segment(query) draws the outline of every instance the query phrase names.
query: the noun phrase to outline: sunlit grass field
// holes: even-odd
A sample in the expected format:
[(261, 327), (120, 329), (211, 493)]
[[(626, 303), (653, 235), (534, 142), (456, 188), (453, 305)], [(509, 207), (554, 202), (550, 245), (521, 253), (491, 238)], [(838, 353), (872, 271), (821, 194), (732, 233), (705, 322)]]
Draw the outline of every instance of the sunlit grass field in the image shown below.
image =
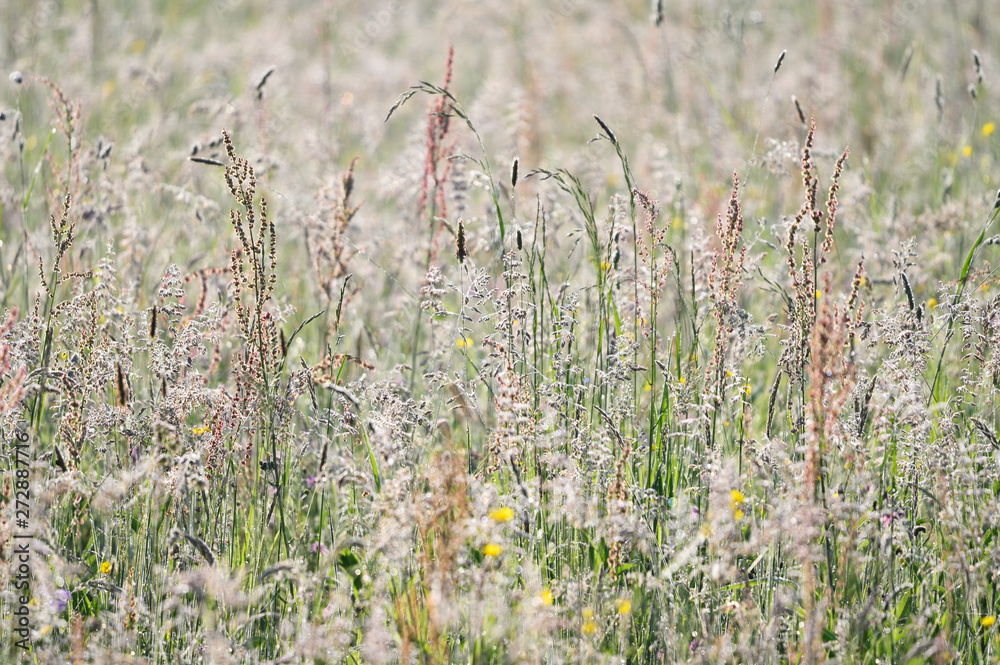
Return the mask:
[(816, 2), (512, 0), (508, 2), (162, 2), (9, 0), (0, 9), (0, 254), (0, 663), (1000, 663), (1000, 425), (999, 133), (1000, 17), (989, 2)]

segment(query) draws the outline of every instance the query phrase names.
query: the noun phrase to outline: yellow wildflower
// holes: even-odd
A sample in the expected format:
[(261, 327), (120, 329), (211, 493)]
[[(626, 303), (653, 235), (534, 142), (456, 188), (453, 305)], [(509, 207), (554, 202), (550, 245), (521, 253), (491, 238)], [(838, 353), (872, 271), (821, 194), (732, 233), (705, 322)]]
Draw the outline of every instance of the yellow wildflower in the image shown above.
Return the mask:
[(489, 512), (489, 517), (498, 522), (505, 523), (510, 521), (514, 518), (515, 514), (514, 510), (509, 507), (503, 507), (501, 508), (495, 509)]
[(616, 603), (616, 607), (620, 615), (626, 615), (630, 613), (631, 609), (631, 601), (627, 599), (619, 599)]
[(973, 152), (971, 145), (967, 145), (963, 147), (962, 152), (963, 157), (967, 158), (971, 156)]
[(994, 133), (995, 129), (995, 122), (988, 122), (983, 125), (982, 129), (982, 133), (984, 137), (989, 137)]
[(553, 604), (554, 600), (553, 592), (548, 587), (539, 592), (538, 597), (541, 601), (543, 605), (550, 606)]
[(583, 616), (584, 620), (581, 627), (583, 633), (589, 635), (597, 631), (597, 625), (593, 618), (594, 612), (589, 608), (583, 610)]
[(984, 628), (988, 628), (994, 625), (996, 621), (996, 617), (997, 616), (993, 615), (982, 617), (980, 623)]
[(503, 549), (501, 545), (494, 543), (489, 543), (483, 547), (483, 554), (487, 556), (494, 557), (498, 557), (502, 553)]
[(745, 495), (739, 489), (732, 489), (730, 492), (730, 506), (733, 512), (734, 519), (738, 521), (744, 517), (744, 513), (741, 506), (745, 503), (746, 499)]
[(103, 561), (100, 566), (100, 572), (105, 575), (109, 574), (112, 569), (112, 563), (109, 561)]

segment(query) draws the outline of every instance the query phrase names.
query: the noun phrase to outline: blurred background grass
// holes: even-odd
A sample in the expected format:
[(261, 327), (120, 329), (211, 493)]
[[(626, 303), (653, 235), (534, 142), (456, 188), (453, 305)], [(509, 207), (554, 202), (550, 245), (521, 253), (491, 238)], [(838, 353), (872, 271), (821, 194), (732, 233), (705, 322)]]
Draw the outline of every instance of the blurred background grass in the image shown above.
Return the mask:
[[(221, 207), (197, 217), (198, 206), (220, 201), (222, 186), (212, 169), (185, 161), (194, 144), (206, 145), (228, 127), (238, 146), (263, 166), (266, 182), (308, 212), (317, 188), (358, 156), (357, 197), (367, 201), (351, 231), (381, 263), (393, 260), (379, 248), (413, 223), (424, 113), (412, 104), (390, 123), (382, 122), (399, 93), (417, 80), (440, 81), (447, 44), (456, 46), (454, 92), (473, 118), (495, 163), (506, 164), (517, 154), (524, 170), (557, 165), (584, 170), (590, 183), (619, 186), (615, 165), (586, 141), (596, 135), (591, 116), (597, 114), (616, 130), (643, 188), (664, 197), (679, 183), (685, 196), (712, 218), (734, 169), (744, 172), (751, 157), (766, 154), (768, 138), (798, 144), (806, 132), (791, 97), (820, 127), (817, 150), (831, 154), (850, 144), (859, 205), (845, 223), (887, 232), (899, 210), (914, 212), (992, 190), (998, 135), (985, 131), (995, 120), (994, 66), (999, 22), (987, 2), (814, 2), (666, 2), (661, 26), (654, 25), (648, 2), (476, 2), (272, 3), (220, 0), (205, 3), (49, 2), (4, 2), (0, 46), (7, 69), (26, 73), (25, 85), (5, 84), (2, 102), (12, 120), (20, 107), (27, 170), (40, 158), (53, 117), (44, 107), (48, 93), (30, 75), (52, 78), (83, 110), (83, 142), (115, 141), (109, 167), (152, 183), (148, 191), (129, 194), (144, 218), (136, 223), (154, 262), (147, 275), (158, 275), (164, 261), (220, 258), (217, 238), (227, 227)], [(19, 171), (7, 125), (3, 193), (5, 261), (17, 250)], [(758, 174), (749, 180), (750, 214), (773, 219), (782, 213), (781, 179)], [(95, 246), (121, 241), (124, 210), (111, 211), (101, 232), (86, 232)], [(973, 48), (981, 54), (986, 78), (972, 100)], [(31, 229), (48, 216), (38, 197)], [(789, 52), (771, 86), (773, 67), (782, 50)], [(171, 258), (152, 250), (168, 236)], [(260, 95), (255, 85), (273, 67)]]

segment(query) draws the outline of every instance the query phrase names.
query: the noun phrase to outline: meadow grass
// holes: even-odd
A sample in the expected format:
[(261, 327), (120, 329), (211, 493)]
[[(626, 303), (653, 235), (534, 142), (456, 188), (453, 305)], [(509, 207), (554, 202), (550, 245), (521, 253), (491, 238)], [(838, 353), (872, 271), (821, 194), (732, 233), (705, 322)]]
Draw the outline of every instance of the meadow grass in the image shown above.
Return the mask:
[[(83, 28), (53, 5), (14, 8), (5, 44), (26, 48), (4, 97), (0, 202), (0, 421), (4, 450), (0, 641), (4, 662), (281, 663), (819, 663), (999, 663), (1000, 485), (998, 314), (993, 250), (1000, 237), (990, 40), (999, 26), (978, 3), (961, 3), (954, 13), (915, 2), (903, 8), (708, 4), (631, 3), (619, 10), (575, 2), (442, 11), (390, 2), (373, 10), (301, 8), (302, 44), (274, 31), (268, 5), (217, 3), (206, 11), (249, 32), (220, 42), (198, 8), (141, 9), (97, 2)], [(415, 25), (464, 30), (487, 17), (505, 29), (482, 39), (503, 49), (500, 65), (461, 37), (451, 49), (418, 37)], [(427, 56), (426, 71), (375, 68), (396, 49)], [(90, 72), (53, 54), (89, 34)], [(15, 546), (30, 532), (30, 584), (19, 591)], [(838, 31), (868, 25), (877, 42), (843, 49)], [(630, 39), (640, 66), (609, 69), (608, 55)], [(806, 58), (812, 38), (837, 56), (825, 74)], [(15, 645), (21, 595), (30, 614), (30, 652)], [(97, 29), (136, 33), (112, 55)], [(270, 65), (248, 43), (277, 35)], [(548, 57), (572, 64), (573, 77), (552, 69)], [(20, 472), (12, 442), (28, 441)], [(958, 61), (967, 69), (942, 76), (942, 63)], [(955, 54), (958, 29), (974, 34)], [(166, 36), (136, 26), (163, 22)]]

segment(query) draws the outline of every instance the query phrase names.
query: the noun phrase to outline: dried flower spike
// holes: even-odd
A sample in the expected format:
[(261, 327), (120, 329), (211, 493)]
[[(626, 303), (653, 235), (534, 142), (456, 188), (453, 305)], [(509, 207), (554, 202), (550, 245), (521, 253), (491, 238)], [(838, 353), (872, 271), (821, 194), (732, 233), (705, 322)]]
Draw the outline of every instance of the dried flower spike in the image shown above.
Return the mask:
[(783, 50), (778, 59), (776, 64), (774, 68), (775, 75), (780, 68), (787, 53), (787, 50)]

